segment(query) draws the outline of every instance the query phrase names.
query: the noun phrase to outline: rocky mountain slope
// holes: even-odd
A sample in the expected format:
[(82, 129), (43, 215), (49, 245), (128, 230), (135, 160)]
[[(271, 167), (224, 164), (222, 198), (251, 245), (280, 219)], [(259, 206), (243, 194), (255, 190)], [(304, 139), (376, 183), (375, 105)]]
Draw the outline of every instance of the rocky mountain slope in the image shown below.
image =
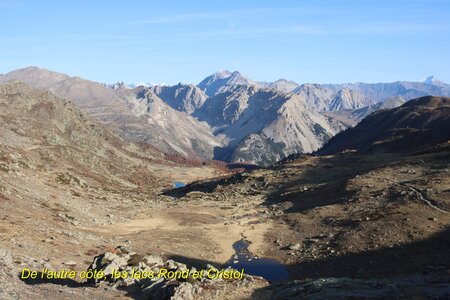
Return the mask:
[(32, 66), (34, 67), (29, 67), (12, 71), (6, 74), (0, 74), (0, 83), (3, 83), (16, 80), (19, 80), (33, 87), (40, 89), (47, 89), (53, 86), (62, 81), (69, 79), (70, 77), (64, 74), (59, 73), (36, 67)]
[[(191, 158), (200, 158), (209, 159), (213, 158), (213, 148), (222, 145), (212, 134), (207, 124), (201, 123), (186, 113), (177, 111), (165, 103), (153, 93), (143, 96), (142, 87), (133, 89), (120, 88), (116, 89), (109, 88), (102, 84), (76, 77), (69, 77), (65, 75), (34, 67), (31, 67), (11, 72), (0, 76), (0, 82), (6, 82), (12, 80), (18, 80), (29, 84), (34, 87), (50, 91), (61, 97), (71, 101), (101, 121), (122, 136), (136, 142), (146, 142), (167, 153), (179, 154)], [(195, 97), (186, 100), (191, 103), (195, 103)]]
[(329, 106), (331, 101), (334, 97), (336, 91), (322, 87), (321, 85), (315, 84), (302, 84), (302, 85), (293, 90), (293, 92), (301, 97), (309, 105), (314, 107), (320, 111), (330, 111)]
[(215, 135), (224, 137), (226, 148), (216, 150), (216, 157), (223, 160), (235, 162), (249, 162), (266, 165), (295, 152), (311, 152), (318, 148), (332, 136), (344, 128), (342, 124), (322, 115), (304, 103), (301, 98), (293, 94), (285, 94), (272, 90), (262, 89), (254, 85), (246, 86), (239, 85), (206, 100), (202, 108), (193, 115), (213, 126)]
[(172, 108), (153, 93), (150, 89), (142, 88), (137, 88), (132, 90), (128, 90), (122, 95), (130, 110), (129, 114), (107, 114), (97, 115), (97, 117), (121, 135), (132, 141), (145, 143), (156, 147), (166, 153), (173, 153), (192, 158), (199, 157), (205, 159), (212, 159), (214, 154), (213, 151), (214, 147), (220, 147), (222, 144), (212, 133), (208, 123), (201, 122), (184, 112), (178, 111)]
[(343, 132), (332, 138), (323, 148), (318, 151), (319, 154), (333, 154), (344, 150), (373, 151), (401, 152), (429, 146), (439, 142), (446, 142), (450, 137), (450, 98), (444, 97), (425, 96), (417, 99), (411, 100), (399, 107), (390, 110), (373, 113), (361, 121), (358, 125)]
[(124, 109), (123, 105), (119, 100), (113, 89), (108, 89), (102, 84), (76, 77), (70, 77), (64, 74), (59, 73), (36, 67), (29, 67), (22, 69), (16, 70), (0, 76), (0, 83), (5, 83), (11, 81), (20, 81), (34, 88), (43, 90), (47, 90), (59, 96), (74, 102), (77, 106), (88, 109), (100, 108), (107, 106), (117, 106), (121, 109)]
[[(340, 122), (324, 116), (307, 106), (293, 95), (292, 98), (288, 98), (279, 108), (267, 108), (268, 112), (258, 112), (250, 118), (257, 118), (264, 113), (274, 118), (268, 124), (258, 131), (243, 138), (236, 147), (231, 156), (231, 161), (236, 162), (242, 162), (249, 161), (264, 165), (270, 165), (287, 156), (294, 153), (310, 153), (321, 147), (327, 140), (338, 132), (346, 128)], [(244, 122), (253, 123), (252, 119), (248, 120), (245, 114), (241, 120), (231, 127), (232, 132), (246, 129)], [(228, 129), (223, 133), (230, 137), (231, 134), (227, 135)]]
[(291, 92), (299, 86), (299, 84), (293, 81), (291, 81), (284, 79), (280, 79), (273, 82), (258, 82), (257, 84), (262, 87), (265, 87), (269, 89), (274, 89), (280, 92), (285, 93), (289, 93)]
[(237, 71), (232, 72), (226, 71), (219, 71), (207, 77), (197, 85), (203, 91), (210, 97), (214, 96), (218, 94), (226, 92), (230, 89), (240, 85), (244, 85), (246, 86), (250, 85), (254, 85), (253, 81), (243, 76)]
[(364, 107), (370, 106), (374, 103), (371, 99), (367, 98), (362, 94), (354, 90), (350, 90), (345, 88), (338, 92), (331, 101), (328, 107), (328, 111), (337, 111), (347, 109), (356, 109)]
[(235, 123), (241, 116), (244, 111), (248, 108), (249, 102), (249, 98), (253, 96), (259, 90), (257, 86), (251, 85), (237, 85), (239, 86), (230, 87), (226, 92), (220, 93), (215, 96), (208, 98), (200, 109), (192, 115), (206, 122), (215, 128), (220, 128)]
[[(67, 167), (79, 174), (85, 172), (107, 182), (114, 182), (119, 185), (134, 186), (129, 180), (137, 180), (129, 177), (133, 172), (133, 167), (137, 170), (142, 161), (136, 157), (143, 157), (150, 162), (158, 162), (171, 165), (170, 161), (166, 159), (164, 154), (152, 148), (145, 150), (118, 137), (104, 127), (95, 119), (88, 115), (71, 103), (58, 97), (47, 91), (36, 90), (20, 82), (11, 82), (0, 86), (0, 119), (2, 130), (0, 134), (1, 145), (4, 153), (17, 151), (17, 157), (23, 156), (18, 164), (22, 167), (22, 162), (28, 160), (29, 164), (25, 163), (31, 171), (42, 168), (43, 171), (54, 168), (63, 169)], [(4, 167), (8, 170), (8, 158)], [(73, 179), (79, 183), (83, 180)], [(66, 177), (63, 173), (61, 178)], [(69, 181), (72, 177), (68, 175)]]
[(314, 107), (320, 111), (339, 111), (349, 109), (357, 109), (371, 105), (374, 103), (372, 99), (367, 97), (363, 94), (353, 89), (344, 88), (340, 89), (335, 89), (316, 84), (304, 84), (293, 90), (293, 92), (303, 98), (307, 104)]
[(350, 127), (354, 126), (366, 117), (372, 113), (381, 110), (386, 110), (398, 107), (407, 102), (401, 97), (395, 97), (384, 100), (384, 102), (379, 102), (372, 105), (356, 109), (348, 109), (337, 111), (324, 112), (324, 114), (333, 118), (340, 121)]
[(357, 122), (359, 122), (372, 113), (381, 110), (387, 110), (392, 109), (398, 107), (402, 105), (406, 102), (406, 100), (400, 96), (399, 97), (395, 97), (389, 98), (382, 102), (379, 102), (375, 104), (365, 107), (359, 109), (351, 110), (350, 109), (351, 113), (349, 117)]
[(186, 112), (190, 114), (201, 108), (204, 103), (208, 97), (206, 95), (203, 91), (194, 85), (190, 84), (180, 84), (173, 86), (154, 86), (150, 87), (151, 91), (160, 98), (166, 103), (176, 110)]

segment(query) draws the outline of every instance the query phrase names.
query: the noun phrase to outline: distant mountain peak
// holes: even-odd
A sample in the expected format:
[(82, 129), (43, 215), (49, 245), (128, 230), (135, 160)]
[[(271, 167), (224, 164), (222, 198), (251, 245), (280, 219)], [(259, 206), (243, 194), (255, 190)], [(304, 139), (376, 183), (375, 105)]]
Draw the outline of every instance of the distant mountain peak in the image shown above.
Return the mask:
[(25, 67), (17, 70), (31, 70), (42, 69), (44, 68), (40, 68), (36, 66), (29, 66)]
[(137, 87), (141, 87), (139, 86), (146, 87), (150, 87), (151, 85), (150, 83), (146, 82), (139, 82), (134, 85)]
[(273, 82), (276, 83), (280, 83), (293, 82), (291, 81), (290, 81), (284, 78), (281, 78)]
[(229, 90), (229, 89), (239, 85), (252, 85), (255, 83), (240, 73), (241, 72), (235, 71), (231, 73), (228, 71), (224, 71), (222, 70), (211, 75), (207, 77), (197, 85), (201, 89), (209, 96), (215, 96), (216, 94), (224, 92)]
[(236, 84), (245, 84), (249, 85), (253, 83), (250, 79), (243, 75), (238, 71), (234, 71), (229, 77), (228, 79), (229, 83)]
[(280, 92), (285, 93), (289, 93), (299, 86), (296, 82), (292, 81), (282, 78), (272, 82), (258, 82), (257, 84), (261, 87), (272, 89), (274, 89)]
[(234, 77), (241, 77), (242, 76), (240, 72), (239, 71), (235, 71), (231, 73), (231, 76)]
[(224, 79), (229, 77), (233, 74), (230, 71), (226, 70), (220, 70), (214, 73), (209, 77), (212, 77), (218, 79)]
[(188, 84), (178, 83), (177, 85), (171, 86), (158, 86), (158, 85), (150, 87), (153, 92), (166, 103), (173, 108), (179, 111), (183, 111), (191, 114), (203, 105), (207, 98), (207, 95), (199, 88), (192, 84)]
[(14, 80), (18, 80), (23, 82), (35, 88), (42, 89), (46, 89), (51, 87), (61, 82), (70, 78), (69, 76), (61, 73), (54, 72), (44, 68), (40, 68), (35, 66), (30, 66), (21, 69), (15, 70), (1, 76), (0, 78), (0, 82), (5, 82)]
[(434, 76), (433, 75), (426, 78), (426, 79), (422, 81), (423, 83), (430, 84), (443, 84), (443, 82)]
[(110, 88), (114, 90), (126, 89), (130, 89), (135, 87), (134, 85), (130, 86), (131, 85), (126, 84), (122, 81), (118, 82), (115, 82), (117, 83), (106, 85)]
[(50, 72), (54, 72), (52, 71), (51, 71), (45, 68), (36, 66), (26, 66), (28, 67), (24, 67), (13, 71), (37, 71)]
[(355, 109), (364, 107), (369, 106), (373, 104), (373, 102), (361, 93), (355, 90), (347, 88), (344, 88), (337, 92), (335, 96), (331, 101), (329, 107), (329, 111), (335, 111), (347, 109)]

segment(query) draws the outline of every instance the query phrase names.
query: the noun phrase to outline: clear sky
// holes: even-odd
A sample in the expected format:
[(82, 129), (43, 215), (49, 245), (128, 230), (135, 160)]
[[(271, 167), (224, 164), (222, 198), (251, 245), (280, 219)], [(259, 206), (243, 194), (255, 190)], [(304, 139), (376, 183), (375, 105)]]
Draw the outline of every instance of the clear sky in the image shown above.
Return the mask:
[(133, 1), (0, 0), (0, 74), (25, 66), (34, 65), (101, 82), (144, 82), (173, 84), (178, 82), (197, 83), (209, 74), (222, 69), (237, 70), (255, 80), (268, 81), (284, 78), (300, 82), (330, 83), (349, 82), (387, 82), (399, 80), (420, 80), (432, 74), (444, 81), (450, 82), (450, 0), (291, 0), (259, 0), (189, 1), (185, 0)]

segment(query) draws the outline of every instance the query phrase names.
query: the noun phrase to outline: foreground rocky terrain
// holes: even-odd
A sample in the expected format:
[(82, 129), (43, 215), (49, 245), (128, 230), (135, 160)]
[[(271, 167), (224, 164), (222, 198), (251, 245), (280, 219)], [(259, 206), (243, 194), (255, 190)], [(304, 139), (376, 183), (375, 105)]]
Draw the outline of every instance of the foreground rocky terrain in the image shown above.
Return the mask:
[[(260, 170), (247, 174), (237, 175), (229, 179), (191, 185), (173, 192), (187, 202), (212, 197), (223, 203), (223, 199), (234, 199), (239, 204), (254, 199), (258, 209), (253, 213), (247, 208), (247, 218), (253, 218), (250, 224), (255, 230), (244, 233), (244, 237), (253, 242), (249, 248), (256, 256), (276, 259), (286, 265), (291, 279), (317, 279), (311, 294), (321, 291), (326, 294), (311, 295), (318, 298), (334, 295), (358, 295), (362, 297), (387, 298), (395, 296), (406, 299), (427, 297), (434, 294), (448, 297), (450, 285), (448, 252), (450, 243), (449, 236), (450, 206), (449, 145), (445, 144), (424, 152), (402, 157), (396, 154), (382, 154), (367, 156), (350, 153), (326, 157), (305, 157), (270, 170)], [(371, 295), (368, 286), (401, 283), (406, 285), (405, 291), (383, 291), (389, 294)], [(264, 224), (270, 224), (264, 231), (264, 240), (260, 241), (256, 233)], [(241, 223), (246, 221), (236, 216), (231, 223)], [(423, 274), (433, 274), (435, 279), (422, 279)], [(283, 285), (277, 284), (269, 289), (287, 289)], [(291, 283), (292, 290), (296, 288), (306, 293), (301, 287)], [(413, 277), (424, 283), (412, 283)], [(335, 280), (322, 278), (342, 278)]]
[[(101, 246), (93, 247), (86, 252), (52, 253), (43, 261), (25, 261), (26, 265), (38, 266), (50, 264), (54, 267), (71, 265), (76, 270), (87, 270), (93, 256), (113, 249), (118, 244), (129, 245), (138, 253), (155, 255), (197, 268), (229, 266), (234, 253), (232, 244), (241, 239), (247, 240), (255, 263), (262, 258), (274, 259), (284, 265), (289, 275), (281, 282), (272, 282), (258, 278), (240, 284), (217, 281), (207, 282), (218, 296), (226, 285), (234, 291), (228, 299), (254, 298), (283, 299), (297, 297), (345, 299), (356, 296), (375, 299), (396, 297), (402, 299), (423, 299), (434, 296), (446, 299), (450, 286), (448, 248), (450, 243), (448, 229), (450, 218), (448, 162), (450, 154), (449, 145), (442, 145), (425, 152), (404, 157), (388, 154), (369, 157), (352, 154), (317, 158), (305, 157), (271, 170), (260, 170), (215, 180), (202, 181), (164, 193), (179, 200), (162, 200), (156, 205), (141, 206), (141, 213), (125, 222), (83, 227), (79, 235), (92, 235), (92, 241), (82, 241), (86, 244), (102, 241)], [(26, 288), (40, 296), (43, 291), (51, 295), (57, 288), (60, 294), (80, 293), (72, 287), (45, 282)], [(82, 291), (88, 295), (99, 293), (105, 296), (129, 292), (108, 285), (105, 291), (83, 284)], [(42, 246), (62, 248), (55, 240)], [(261, 267), (269, 274), (273, 264)], [(253, 271), (253, 275), (260, 275), (259, 271)]]
[[(139, 200), (112, 208), (113, 201), (106, 202), (113, 217), (102, 224), (89, 225), (89, 221), (77, 226), (56, 220), (45, 226), (19, 219), (17, 223), (5, 220), (2, 235), (4, 242), (3, 274), (5, 291), (22, 295), (26, 294), (38, 297), (57, 295), (62, 298), (81, 295), (107, 298), (116, 295), (139, 297), (126, 290), (107, 285), (106, 289), (73, 282), (42, 282), (38, 284), (22, 283), (17, 277), (21, 268), (69, 268), (80, 271), (88, 268), (94, 256), (114, 249), (118, 245), (125, 245), (143, 255), (148, 253), (201, 269), (210, 264), (218, 268), (226, 264), (235, 255), (231, 244), (241, 239), (247, 240), (255, 262), (261, 257), (274, 259), (284, 264), (289, 275), (285, 280), (300, 280), (279, 283), (258, 279), (237, 286), (229, 285), (236, 294), (230, 294), (229, 299), (236, 299), (274, 295), (268, 298), (307, 297), (317, 299), (328, 295), (340, 299), (357, 295), (368, 298), (396, 297), (403, 299), (423, 299), (433, 295), (445, 299), (450, 287), (448, 251), (449, 240), (448, 227), (450, 217), (448, 164), (450, 151), (447, 144), (425, 152), (404, 157), (394, 155), (360, 156), (351, 153), (336, 157), (305, 157), (271, 170), (260, 170), (215, 180), (201, 181), (176, 190), (170, 190), (164, 193), (179, 200), (174, 201), (162, 194), (158, 203)], [(219, 295), (222, 289), (217, 287), (228, 283), (208, 282)], [(30, 212), (35, 220), (36, 213), (31, 208)], [(124, 211), (128, 216), (121, 221)], [(33, 229), (37, 224), (41, 230)]]

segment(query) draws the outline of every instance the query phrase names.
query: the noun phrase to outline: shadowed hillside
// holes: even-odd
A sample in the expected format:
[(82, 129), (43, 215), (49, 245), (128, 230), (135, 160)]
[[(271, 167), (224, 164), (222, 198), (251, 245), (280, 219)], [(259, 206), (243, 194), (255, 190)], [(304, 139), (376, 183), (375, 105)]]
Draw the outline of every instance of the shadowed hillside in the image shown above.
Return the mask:
[(330, 154), (334, 154), (346, 150), (356, 150), (362, 152), (372, 152), (376, 151), (391, 152), (409, 152), (441, 142), (444, 142), (450, 139), (450, 98), (428, 96), (409, 101), (400, 107), (389, 110), (376, 112), (367, 117), (356, 126), (338, 134), (334, 137), (316, 153), (321, 155)]

